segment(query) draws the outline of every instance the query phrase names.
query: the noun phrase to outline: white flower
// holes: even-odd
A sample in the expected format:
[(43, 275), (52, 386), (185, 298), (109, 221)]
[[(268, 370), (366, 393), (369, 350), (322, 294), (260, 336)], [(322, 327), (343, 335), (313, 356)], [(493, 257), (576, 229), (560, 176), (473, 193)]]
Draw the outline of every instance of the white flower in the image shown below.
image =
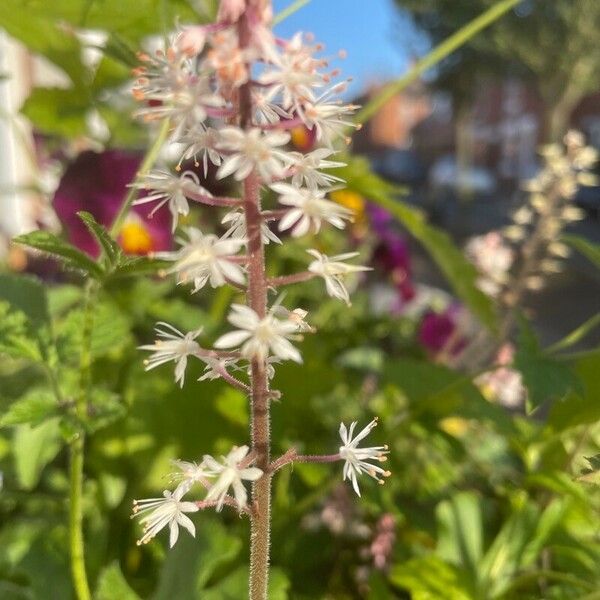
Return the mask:
[(492, 231), (487, 234), (471, 238), (465, 248), (466, 255), (482, 275), (477, 280), (478, 287), (485, 293), (493, 297), (497, 296), (509, 279), (509, 272), (514, 260), (514, 252), (504, 240), (503, 236), (498, 231)]
[(292, 228), (292, 236), (299, 237), (307, 233), (311, 230), (317, 233), (323, 221), (328, 222), (339, 229), (343, 229), (345, 225), (344, 220), (351, 220), (353, 214), (350, 210), (324, 198), (326, 191), (307, 188), (297, 188), (291, 185), (283, 183), (271, 184), (271, 189), (280, 194), (279, 202), (284, 205), (293, 207), (282, 218), (279, 223), (279, 230), (281, 231)]
[(256, 112), (256, 122), (260, 124), (276, 124), (282, 119), (291, 119), (292, 115), (286, 111), (277, 104), (273, 102), (270, 102), (267, 96), (254, 89), (252, 94), (253, 102), (253, 107)]
[(173, 547), (179, 537), (179, 524), (187, 529), (194, 538), (195, 536), (195, 527), (193, 523), (184, 513), (195, 512), (199, 510), (198, 506), (192, 502), (182, 501), (183, 490), (178, 489), (172, 493), (167, 490), (163, 492), (163, 498), (153, 498), (134, 501), (133, 516), (140, 516), (140, 522), (143, 526), (144, 534), (138, 542), (138, 545), (147, 543), (159, 533), (162, 529), (168, 525), (170, 530), (169, 545)]
[(237, 369), (237, 359), (221, 358), (216, 358), (208, 356), (200, 358), (206, 363), (203, 374), (197, 381), (204, 381), (208, 380), (211, 381), (222, 377), (222, 371), (231, 368)]
[(183, 244), (179, 251), (158, 253), (156, 257), (175, 261), (175, 266), (168, 270), (168, 273), (177, 273), (179, 283), (193, 281), (192, 293), (198, 292), (208, 281), (213, 288), (224, 285), (228, 280), (241, 285), (245, 283), (244, 269), (231, 258), (245, 245), (245, 239), (221, 238), (213, 234), (203, 234), (199, 229), (190, 227), (185, 229), (189, 240), (180, 239), (178, 241)]
[(221, 179), (229, 175), (234, 174), (235, 179), (240, 181), (246, 178), (255, 168), (264, 182), (281, 177), (285, 174), (286, 166), (289, 161), (288, 153), (275, 149), (288, 143), (290, 139), (290, 134), (286, 132), (263, 132), (259, 129), (255, 128), (245, 131), (235, 127), (229, 127), (221, 130), (220, 148), (232, 153), (224, 159), (217, 173), (217, 178)]
[(298, 324), (291, 320), (280, 320), (275, 317), (271, 310), (262, 320), (255, 311), (246, 305), (234, 304), (227, 320), (238, 329), (225, 334), (214, 343), (215, 348), (229, 348), (241, 346), (240, 351), (243, 358), (265, 361), (271, 353), (283, 360), (290, 360), (301, 363), (302, 359), (300, 353), (289, 341), (298, 330)]
[(133, 92), (136, 99), (144, 102), (145, 106), (136, 113), (147, 120), (161, 120), (168, 117), (175, 126), (174, 139), (180, 137), (182, 132), (200, 124), (207, 119), (209, 109), (224, 106), (224, 99), (212, 91), (207, 77), (197, 75), (189, 56), (170, 46), (166, 53), (157, 52), (155, 57), (140, 55), (144, 64), (135, 71), (139, 78)]
[(202, 164), (205, 177), (207, 176), (208, 168), (208, 161), (217, 166), (221, 165), (221, 156), (217, 149), (218, 143), (220, 138), (218, 130), (208, 127), (200, 126), (188, 132), (178, 141), (187, 145), (180, 160), (180, 164), (184, 161), (193, 158), (196, 166), (199, 166), (198, 155), (202, 154)]
[(340, 457), (345, 461), (343, 469), (343, 480), (349, 479), (352, 483), (353, 488), (360, 497), (360, 491), (358, 485), (357, 476), (365, 473), (383, 485), (384, 480), (377, 476), (388, 477), (391, 473), (379, 466), (373, 464), (367, 461), (373, 461), (384, 462), (388, 453), (387, 446), (382, 446), (366, 448), (358, 448), (358, 443), (364, 439), (377, 424), (377, 419), (373, 419), (364, 429), (353, 438), (353, 433), (357, 422), (352, 422), (348, 431), (344, 423), (340, 424), (339, 434), (343, 443), (339, 450)]
[(141, 345), (138, 349), (150, 351), (154, 353), (150, 358), (144, 361), (146, 371), (150, 370), (165, 363), (172, 361), (176, 362), (175, 373), (175, 382), (180, 384), (180, 387), (183, 387), (188, 356), (197, 354), (200, 348), (199, 344), (194, 340), (201, 334), (201, 329), (184, 334), (171, 325), (164, 322), (159, 322), (155, 328), (159, 338), (153, 345)]
[(190, 462), (179, 460), (173, 460), (172, 463), (178, 470), (170, 475), (171, 481), (179, 481), (176, 491), (181, 489), (182, 490), (181, 494), (183, 495), (189, 491), (195, 483), (205, 484), (207, 478), (212, 476), (211, 471), (206, 468), (203, 462), (199, 464), (195, 462)]
[[(223, 238), (241, 239), (247, 240), (247, 235), (245, 215), (243, 211), (239, 209), (234, 209), (226, 214), (220, 222), (224, 225), (228, 225), (229, 227)], [(278, 244), (282, 243), (280, 239), (271, 231), (267, 223), (263, 222), (261, 225), (261, 233), (263, 244), (268, 244), (272, 241)]]
[(188, 170), (179, 175), (174, 175), (166, 171), (157, 170), (147, 174), (130, 186), (140, 190), (148, 190), (148, 194), (134, 201), (134, 205), (158, 202), (150, 213), (150, 217), (166, 203), (173, 218), (172, 231), (176, 230), (179, 214), (186, 216), (190, 213), (186, 193), (194, 193), (211, 196), (210, 192), (202, 187), (196, 174)]
[(360, 255), (358, 252), (347, 253), (329, 257), (313, 249), (306, 251), (317, 259), (309, 265), (308, 270), (313, 273), (322, 277), (325, 281), (327, 293), (332, 297), (343, 300), (346, 304), (350, 304), (349, 294), (342, 280), (342, 276), (352, 273), (368, 271), (372, 269), (363, 266), (346, 264), (342, 262)]
[(355, 112), (358, 107), (354, 105), (344, 104), (339, 101), (330, 101), (331, 96), (344, 90), (346, 86), (346, 81), (333, 86), (313, 102), (307, 100), (298, 112), (305, 125), (310, 129), (315, 128), (317, 140), (330, 147), (333, 143), (334, 139), (340, 137), (345, 137), (346, 130), (349, 128), (357, 128), (358, 126), (345, 117)]
[(327, 169), (343, 167), (346, 163), (336, 161), (326, 160), (334, 151), (328, 148), (319, 148), (307, 154), (295, 152), (291, 153), (292, 162), (291, 166), (294, 172), (291, 182), (293, 186), (300, 187), (303, 183), (308, 187), (312, 189), (316, 189), (320, 187), (326, 187), (343, 182), (342, 178), (326, 173), (321, 173), (318, 169)]
[(280, 94), (282, 98), (281, 104), (284, 109), (297, 108), (302, 100), (314, 100), (313, 88), (323, 86), (324, 77), (316, 70), (320, 66), (324, 66), (324, 62), (312, 57), (318, 46), (308, 46), (303, 43), (302, 33), (298, 32), (286, 45), (282, 52), (272, 57), (274, 64), (272, 68), (266, 70), (259, 78), (260, 83), (269, 87), (268, 98), (274, 98)]
[(256, 467), (240, 466), (241, 461), (245, 458), (249, 450), (248, 446), (243, 446), (239, 447), (234, 447), (227, 456), (221, 457), (221, 463), (209, 455), (205, 455), (203, 461), (206, 466), (210, 469), (213, 475), (218, 477), (215, 483), (211, 486), (205, 499), (206, 501), (217, 500), (216, 511), (222, 510), (223, 503), (230, 487), (233, 487), (233, 491), (236, 502), (240, 509), (246, 508), (247, 502), (247, 492), (241, 480), (256, 481), (264, 474), (262, 470)]

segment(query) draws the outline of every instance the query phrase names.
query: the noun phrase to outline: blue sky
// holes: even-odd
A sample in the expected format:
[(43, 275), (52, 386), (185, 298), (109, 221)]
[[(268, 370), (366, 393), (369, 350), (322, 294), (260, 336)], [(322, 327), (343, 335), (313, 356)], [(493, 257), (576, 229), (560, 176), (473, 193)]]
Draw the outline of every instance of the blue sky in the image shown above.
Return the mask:
[[(425, 43), (415, 32), (408, 18), (404, 17), (394, 6), (392, 0), (313, 0), (279, 25), (275, 30), (283, 37), (289, 37), (299, 30), (314, 33), (317, 41), (323, 42), (326, 46), (325, 55), (335, 55), (339, 49), (345, 49), (349, 57), (342, 61), (336, 61), (335, 65), (343, 69), (343, 76), (351, 76), (355, 79), (351, 89), (352, 94), (358, 94), (371, 83), (398, 77), (406, 71), (412, 55), (423, 53)], [(273, 5), (276, 13), (291, 4), (293, 0), (274, 0)]]

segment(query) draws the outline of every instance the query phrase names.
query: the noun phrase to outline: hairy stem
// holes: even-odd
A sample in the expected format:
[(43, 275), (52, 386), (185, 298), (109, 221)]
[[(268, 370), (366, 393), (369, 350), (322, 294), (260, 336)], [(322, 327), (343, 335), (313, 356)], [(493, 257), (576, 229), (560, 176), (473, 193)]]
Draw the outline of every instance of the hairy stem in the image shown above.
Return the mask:
[(86, 290), (80, 364), (80, 386), (74, 408), (76, 416), (80, 424), (79, 431), (70, 445), (69, 494), (69, 539), (71, 572), (74, 587), (78, 600), (92, 600), (86, 572), (85, 561), (83, 527), (83, 509), (82, 505), (83, 489), (84, 465), (85, 434), (81, 424), (87, 416), (87, 393), (89, 386), (91, 363), (91, 341), (93, 326), (93, 301), (97, 292), (96, 283), (88, 283)]
[[(256, 465), (265, 474), (252, 485), (252, 502), (253, 510), (251, 518), (249, 600), (267, 600), (269, 574), (271, 477), (269, 473), (270, 457), (270, 420), (269, 413), (270, 397), (266, 361), (255, 358), (251, 362), (250, 394), (251, 410), (251, 435), (252, 451), (256, 459)], [(265, 260), (261, 229), (260, 181), (256, 172), (252, 172), (244, 182), (243, 207), (246, 221), (248, 254), (248, 278), (247, 303), (263, 319), (267, 312), (267, 283), (265, 271)], [(239, 98), (240, 126), (246, 129), (252, 127), (252, 108), (251, 87), (249, 83), (241, 87)], [(239, 35), (240, 47), (248, 46), (250, 38), (250, 28), (249, 17), (246, 12), (239, 21)]]

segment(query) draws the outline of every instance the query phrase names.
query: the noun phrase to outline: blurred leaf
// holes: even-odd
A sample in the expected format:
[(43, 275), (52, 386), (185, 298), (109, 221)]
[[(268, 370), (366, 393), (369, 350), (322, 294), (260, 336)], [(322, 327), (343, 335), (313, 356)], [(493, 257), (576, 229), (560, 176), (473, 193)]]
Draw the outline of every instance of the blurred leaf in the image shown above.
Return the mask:
[(600, 454), (590, 457), (586, 457), (586, 461), (590, 464), (589, 468), (583, 469), (580, 475), (577, 479), (584, 482), (593, 484), (600, 485)]
[(364, 346), (347, 350), (338, 357), (337, 361), (340, 366), (347, 368), (352, 368), (363, 371), (379, 372), (382, 368), (385, 360), (385, 354), (380, 348)]
[(438, 418), (454, 414), (467, 418), (488, 419), (505, 432), (512, 431), (513, 427), (511, 420), (504, 409), (487, 401), (468, 377), (444, 366), (411, 359), (396, 359), (386, 363), (382, 372), (382, 384), (391, 383), (405, 393), (411, 404), (411, 411), (415, 414), (431, 414)]
[(548, 418), (548, 425), (555, 431), (559, 432), (578, 425), (594, 423), (600, 419), (600, 403), (598, 399), (600, 395), (600, 349), (576, 357), (570, 361), (571, 367), (576, 376), (579, 383), (578, 388), (570, 392), (564, 400), (552, 406)]
[(529, 541), (533, 539), (537, 525), (538, 517), (536, 508), (531, 504), (527, 503), (511, 514), (496, 537), (480, 564), (481, 582), (491, 597), (499, 595), (508, 584), (513, 576), (522, 565), (522, 558)]
[(44, 388), (36, 388), (28, 391), (23, 397), (11, 403), (7, 412), (0, 417), (0, 427), (12, 426), (22, 424), (28, 424), (34, 427), (51, 416), (56, 416), (58, 407), (55, 397), (51, 390)]
[(519, 343), (514, 360), (514, 366), (523, 374), (523, 380), (528, 392), (527, 407), (529, 411), (533, 411), (545, 402), (555, 399), (562, 399), (572, 390), (581, 390), (581, 384), (573, 371), (564, 363), (547, 356), (540, 346), (530, 326), (525, 320), (521, 318), (520, 325)]
[(179, 539), (176, 545), (168, 554), (161, 571), (158, 589), (152, 600), (205, 600), (209, 599), (209, 593), (205, 590), (205, 586), (217, 570), (231, 563), (239, 554), (242, 544), (241, 540), (229, 534), (221, 523), (214, 518), (203, 514), (201, 524), (197, 529), (197, 537), (195, 541), (186, 531), (181, 530)]
[(157, 274), (169, 264), (167, 261), (151, 258), (146, 256), (138, 257), (131, 257), (123, 255), (121, 259), (109, 276), (110, 280), (126, 277), (141, 275), (148, 275)]
[(24, 275), (0, 274), (0, 300), (5, 300), (14, 308), (25, 314), (27, 318), (35, 327), (39, 327), (49, 322), (49, 315), (46, 294), (43, 283), (39, 280), (33, 277)]
[(4, 301), (0, 301), (0, 352), (14, 358), (23, 358), (34, 361), (40, 361), (42, 357), (38, 343), (33, 338), (29, 326), (29, 321), (22, 311), (11, 310), (11, 305)]
[(419, 557), (392, 567), (389, 577), (391, 582), (395, 585), (410, 592), (412, 600), (472, 600), (473, 596), (464, 588), (462, 581), (463, 577), (458, 570), (434, 556)]
[[(230, 575), (216, 585), (206, 590), (197, 600), (207, 600), (236, 600), (246, 597), (248, 592), (248, 582), (249, 576), (247, 567), (240, 567)], [(269, 575), (269, 600), (288, 600), (289, 581), (286, 576), (280, 569), (271, 567)]]
[(120, 400), (118, 395), (99, 387), (93, 387), (90, 393), (88, 409), (88, 415), (85, 424), (86, 429), (91, 433), (106, 427), (121, 418), (126, 414), (126, 408)]
[(56, 455), (61, 448), (59, 425), (59, 419), (51, 419), (35, 427), (27, 425), (20, 425), (15, 430), (13, 440), (13, 452), (17, 477), (21, 487), (28, 490), (33, 489), (39, 480), (42, 470)]
[[(80, 59), (80, 44), (73, 30), (59, 25), (58, 19), (49, 20), (43, 10), (56, 2), (23, 2), (23, 0), (3, 0), (0, 4), (0, 28), (5, 29), (9, 35), (17, 39), (34, 52), (43, 56), (59, 67), (69, 76), (76, 86), (81, 87), (85, 84), (87, 72)], [(82, 0), (79, 5), (83, 6)], [(72, 0), (70, 4), (76, 3)]]
[(447, 562), (456, 564), (470, 573), (473, 583), (477, 582), (478, 570), (478, 565), (483, 555), (483, 535), (480, 499), (477, 495), (471, 492), (462, 492), (455, 495), (449, 500), (441, 502), (436, 509), (436, 513), (438, 525), (438, 539), (437, 554)]
[[(95, 305), (93, 312), (93, 322), (91, 346), (92, 355), (96, 358), (121, 351), (131, 341), (130, 332), (130, 324), (125, 314), (112, 303), (107, 301), (101, 301)], [(72, 362), (78, 358), (82, 342), (84, 314), (84, 309), (71, 310), (64, 320), (57, 324), (56, 328), (58, 351), (65, 361)]]
[(64, 241), (57, 236), (47, 231), (33, 231), (33, 232), (15, 237), (13, 241), (17, 243), (25, 245), (51, 255), (58, 258), (68, 266), (85, 272), (95, 277), (99, 277), (103, 274), (101, 267), (85, 254), (73, 246)]
[(114, 475), (108, 472), (101, 472), (98, 477), (98, 480), (104, 501), (109, 508), (115, 508), (123, 501), (127, 488), (127, 482), (125, 478)]
[(479, 276), (475, 268), (454, 244), (447, 233), (427, 223), (423, 213), (401, 201), (398, 197), (400, 189), (371, 172), (365, 158), (345, 157), (346, 167), (335, 170), (335, 174), (347, 180), (347, 187), (360, 193), (365, 199), (370, 200), (387, 210), (425, 247), (448, 280), (457, 295), (486, 327), (494, 332), (497, 328), (497, 316), (493, 301), (477, 287), (476, 282)]
[(229, 421), (234, 424), (246, 427), (249, 422), (249, 410), (248, 399), (241, 391), (228, 387), (220, 393), (215, 402), (215, 407), (218, 412)]
[(103, 570), (99, 576), (95, 596), (95, 600), (140, 600), (140, 598), (130, 587), (125, 579), (117, 562), (113, 562)]
[(87, 114), (91, 106), (90, 98), (78, 88), (47, 88), (39, 87), (33, 89), (25, 101), (20, 111), (33, 125), (35, 129), (45, 134), (69, 138), (81, 137), (88, 134)]
[(599, 270), (600, 268), (600, 245), (592, 242), (582, 237), (568, 234), (570, 235), (563, 235), (563, 240), (589, 259)]
[(600, 325), (600, 312), (587, 320), (581, 325), (562, 339), (546, 349), (546, 352), (551, 353), (555, 353), (573, 346), (583, 339), (597, 327)]
[(29, 589), (8, 581), (0, 581), (0, 597), (4, 600), (35, 600), (33, 592)]
[(99, 224), (91, 214), (85, 211), (79, 211), (77, 214), (93, 237), (96, 239), (106, 258), (111, 266), (119, 262), (123, 255), (121, 248), (111, 237), (107, 230), (103, 226)]

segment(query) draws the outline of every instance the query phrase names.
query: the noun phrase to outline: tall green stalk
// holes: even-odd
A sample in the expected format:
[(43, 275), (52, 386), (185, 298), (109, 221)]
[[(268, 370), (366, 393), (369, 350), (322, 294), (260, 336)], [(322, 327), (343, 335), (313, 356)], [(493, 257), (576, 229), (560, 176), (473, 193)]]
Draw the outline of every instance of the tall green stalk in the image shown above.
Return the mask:
[(355, 123), (364, 123), (374, 116), (386, 103), (403, 89), (421, 76), (425, 71), (434, 66), (453, 52), (465, 44), (474, 36), (493, 23), (522, 0), (502, 0), (480, 15), (442, 42), (418, 62), (401, 78), (388, 84), (355, 115)]
[(91, 371), (91, 346), (93, 327), (93, 309), (99, 286), (94, 282), (88, 282), (86, 289), (80, 363), (80, 379), (79, 392), (76, 397), (74, 411), (79, 423), (79, 430), (70, 445), (70, 453), (69, 520), (69, 536), (71, 571), (74, 586), (78, 600), (91, 600), (91, 595), (85, 567), (85, 551), (83, 531), (83, 481), (85, 438), (83, 424), (87, 416), (88, 394)]

